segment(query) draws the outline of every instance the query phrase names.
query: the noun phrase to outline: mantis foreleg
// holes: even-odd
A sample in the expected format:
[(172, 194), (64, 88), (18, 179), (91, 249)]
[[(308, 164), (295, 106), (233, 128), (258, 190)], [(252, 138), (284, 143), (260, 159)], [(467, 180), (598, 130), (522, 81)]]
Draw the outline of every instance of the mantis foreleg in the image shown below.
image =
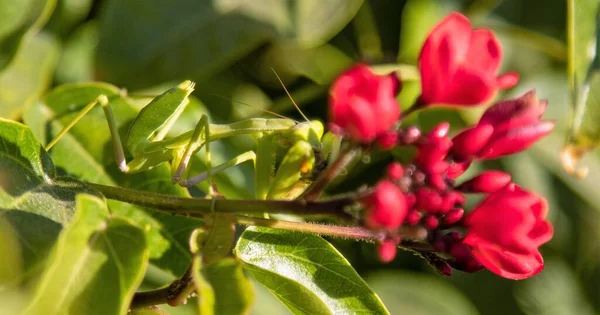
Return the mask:
[(125, 157), (123, 145), (118, 132), (118, 128), (108, 99), (105, 95), (99, 95), (95, 100), (88, 104), (79, 112), (75, 118), (71, 121), (43, 148), (48, 151), (80, 120), (97, 105), (101, 105), (107, 120), (111, 136), (111, 142), (112, 140), (116, 160), (119, 168), (123, 172), (128, 172), (129, 168)]

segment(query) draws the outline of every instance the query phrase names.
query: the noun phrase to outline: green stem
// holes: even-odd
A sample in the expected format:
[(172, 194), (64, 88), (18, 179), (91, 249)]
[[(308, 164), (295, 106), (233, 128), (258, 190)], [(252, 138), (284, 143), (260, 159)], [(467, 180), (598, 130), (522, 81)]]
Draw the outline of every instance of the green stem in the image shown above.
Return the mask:
[(324, 172), (316, 179), (298, 199), (307, 202), (311, 202), (317, 199), (328, 185), (343, 172), (350, 163), (357, 157), (361, 155), (362, 149), (358, 147), (352, 147), (343, 151), (332, 164), (328, 166)]
[[(297, 231), (325, 236), (367, 241), (376, 242), (380, 242), (386, 239), (387, 233), (380, 231), (373, 231), (357, 226), (343, 226), (303, 222), (294, 222), (243, 216), (235, 216), (236, 223), (243, 225), (256, 226), (260, 226), (293, 231)], [(404, 227), (397, 233), (404, 239), (408, 239), (422, 241), (427, 237), (427, 232), (422, 227), (416, 226), (411, 227)]]
[(181, 214), (199, 216), (210, 214), (214, 212), (239, 214), (285, 214), (308, 215), (329, 215), (343, 219), (353, 218), (345, 211), (347, 206), (354, 204), (355, 198), (348, 196), (320, 201), (288, 200), (240, 200), (185, 198), (118, 187), (114, 187), (91, 183), (86, 184), (92, 188), (102, 193), (106, 198), (164, 211), (175, 214)]

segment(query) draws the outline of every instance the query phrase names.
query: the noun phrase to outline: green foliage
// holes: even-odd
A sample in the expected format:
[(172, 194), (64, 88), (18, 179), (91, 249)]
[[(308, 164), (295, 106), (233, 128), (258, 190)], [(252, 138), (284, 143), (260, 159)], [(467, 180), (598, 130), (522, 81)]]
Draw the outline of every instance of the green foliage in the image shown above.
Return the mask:
[[(27, 306), (30, 313), (125, 314), (134, 291), (154, 290), (170, 283), (191, 267), (200, 294), (186, 305), (135, 310), (131, 314), (210, 314), (284, 314), (288, 308), (295, 313), (384, 313), (403, 314), (592, 314), (600, 311), (599, 198), (600, 164), (597, 154), (589, 154), (583, 162), (589, 169), (589, 177), (579, 180), (562, 170), (559, 153), (565, 133), (574, 159), (599, 144), (597, 28), (598, 0), (568, 1), (573, 10), (565, 33), (565, 3), (561, 0), (502, 1), (348, 0), (182, 0), (172, 1), (64, 0), (0, 0), (0, 118), (0, 123), (0, 314), (19, 314)], [(99, 106), (87, 115), (47, 153), (42, 148), (85, 106), (100, 94), (108, 95), (122, 140), (126, 139), (133, 119), (152, 98), (187, 78), (198, 83), (188, 106), (167, 136), (174, 137), (193, 129), (202, 115), (208, 115), (213, 123), (228, 123), (249, 117), (268, 116), (263, 109), (300, 119), (271, 69), (279, 74), (292, 96), (309, 118), (326, 118), (327, 88), (338, 74), (356, 61), (369, 61), (383, 74), (396, 69), (404, 85), (398, 98), (404, 110), (413, 104), (420, 91), (419, 75), (414, 66), (426, 33), (451, 8), (464, 11), (477, 27), (491, 27), (499, 36), (504, 48), (503, 71), (518, 71), (522, 77), (519, 86), (499, 97), (515, 96), (535, 87), (540, 98), (549, 98), (548, 118), (557, 120), (557, 131), (527, 152), (498, 162), (518, 184), (547, 197), (556, 237), (543, 250), (548, 263), (545, 271), (536, 278), (513, 284), (484, 272), (472, 275), (458, 273), (448, 279), (424, 273), (424, 264), (410, 254), (402, 255), (384, 271), (374, 259), (371, 245), (335, 241), (336, 249), (323, 239), (304, 234), (252, 228), (240, 235), (232, 233), (231, 218), (216, 217), (214, 222), (168, 214), (104, 198), (83, 183), (89, 182), (185, 197), (202, 197), (209, 187), (205, 181), (188, 190), (172, 184), (170, 167), (163, 164), (141, 174), (127, 175), (118, 172), (106, 120)], [(213, 166), (251, 149), (268, 155), (257, 161), (257, 174), (249, 163), (215, 175), (218, 192), (230, 199), (266, 198), (273, 180), (283, 187), (276, 197), (281, 197), (292, 184), (274, 179), (287, 151), (271, 138), (255, 148), (252, 136), (241, 136), (210, 144)], [(408, 120), (428, 130), (441, 120), (451, 120), (454, 127), (478, 120), (480, 109), (457, 112), (445, 109), (421, 112)], [(368, 163), (358, 163), (343, 187), (354, 187), (377, 179), (390, 156), (373, 152)], [(201, 256), (190, 252), (190, 235), (198, 227), (210, 233)], [(199, 174), (207, 169), (203, 150), (192, 158), (190, 174)], [(574, 106), (574, 123), (568, 115), (568, 105)], [(393, 152), (394, 158), (403, 159), (405, 152)], [(237, 246), (232, 259), (230, 244)]]
[(45, 23), (52, 13), (56, 4), (56, 0), (25, 0), (21, 1), (0, 1), (0, 72), (11, 62), (24, 39), (41, 28)]
[(600, 1), (594, 0), (579, 1), (569, 0), (568, 4), (569, 12), (568, 28), (569, 58), (569, 65), (568, 69), (571, 97), (574, 115), (568, 137), (567, 145), (565, 151), (567, 167), (574, 168), (583, 155), (597, 147), (600, 143), (600, 128), (597, 122), (600, 118), (600, 57), (598, 53), (598, 17), (600, 13)]
[(375, 294), (358, 275), (343, 256), (330, 244), (319, 237), (296, 232), (282, 231), (264, 228), (248, 228), (242, 235), (236, 247), (235, 252), (238, 258), (242, 260), (247, 271), (257, 280), (274, 294), (295, 314), (336, 314), (350, 310), (355, 313), (388, 314), (380, 299)]
[[(129, 220), (110, 216), (104, 201), (96, 197), (78, 195), (76, 214), (62, 232), (55, 246), (24, 314), (56, 314), (66, 312), (74, 314), (121, 314), (126, 312), (133, 294), (143, 277), (148, 257), (148, 251), (143, 231)], [(93, 302), (100, 297), (105, 300), (102, 304)]]

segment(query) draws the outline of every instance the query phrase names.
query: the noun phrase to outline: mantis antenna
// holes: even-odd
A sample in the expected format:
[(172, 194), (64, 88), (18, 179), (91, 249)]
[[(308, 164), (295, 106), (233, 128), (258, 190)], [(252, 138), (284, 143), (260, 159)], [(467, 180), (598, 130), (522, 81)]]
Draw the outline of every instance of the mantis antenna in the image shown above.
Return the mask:
[(297, 110), (306, 121), (306, 122), (310, 123), (310, 121), (304, 114), (300, 109), (299, 107), (293, 99), (291, 95), (285, 86), (283, 82), (277, 73), (274, 68), (271, 68), (278, 80), (282, 86), (284, 90), (290, 99)]
[(250, 104), (238, 100), (234, 100), (223, 96), (218, 94), (211, 93), (210, 95), (229, 101), (238, 103), (247, 106), (251, 108), (256, 109), (265, 113), (267, 113), (280, 118), (287, 119), (291, 120), (297, 123), (297, 121), (278, 113), (265, 109), (259, 108)]

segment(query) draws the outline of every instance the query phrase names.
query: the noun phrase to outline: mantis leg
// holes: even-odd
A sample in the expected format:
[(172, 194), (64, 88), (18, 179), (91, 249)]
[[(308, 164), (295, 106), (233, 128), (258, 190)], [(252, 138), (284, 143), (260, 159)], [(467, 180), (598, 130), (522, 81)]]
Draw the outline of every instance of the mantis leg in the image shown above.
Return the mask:
[(95, 100), (85, 106), (72, 121), (67, 124), (44, 148), (47, 152), (79, 121), (97, 105), (101, 106), (105, 114), (108, 124), (114, 149), (116, 159), (119, 169), (126, 174), (129, 170), (125, 156), (123, 146), (118, 132), (118, 128), (108, 99), (105, 95), (99, 95)]
[[(185, 147), (184, 152), (172, 177), (172, 182), (180, 185), (184, 187), (192, 186), (204, 180), (211, 182), (211, 177), (215, 174), (223, 170), (228, 168), (250, 160), (255, 161), (256, 155), (253, 151), (249, 151), (242, 154), (227, 162), (212, 168), (210, 152), (210, 127), (208, 120), (208, 116), (203, 115), (196, 126), (192, 135), (188, 143)], [(206, 151), (207, 171), (187, 179), (182, 180), (183, 177), (190, 164), (191, 158), (196, 151), (204, 145)], [(209, 196), (213, 193), (211, 184), (209, 184)]]
[(255, 162), (256, 158), (256, 155), (254, 151), (248, 151), (241, 154), (229, 161), (219, 165), (211, 169), (210, 172), (208, 171), (202, 173), (189, 178), (186, 180), (179, 182), (180, 185), (186, 187), (192, 186), (206, 179), (210, 176), (212, 176), (219, 172), (224, 170), (228, 168), (242, 163), (251, 160)]

